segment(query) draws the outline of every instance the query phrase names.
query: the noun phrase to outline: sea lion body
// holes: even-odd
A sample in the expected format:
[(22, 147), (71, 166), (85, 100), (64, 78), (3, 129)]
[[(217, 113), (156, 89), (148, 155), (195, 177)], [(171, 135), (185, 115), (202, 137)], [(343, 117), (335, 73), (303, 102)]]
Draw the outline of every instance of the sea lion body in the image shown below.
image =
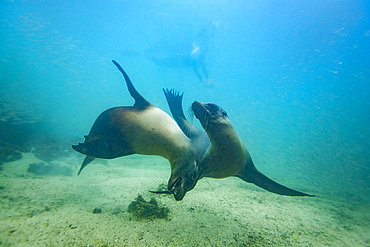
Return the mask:
[[(128, 107), (124, 106), (111, 108), (101, 113), (93, 125), (89, 134), (84, 142), (92, 144), (100, 143), (106, 145), (99, 145), (99, 149), (94, 151), (94, 157), (110, 159), (130, 154), (158, 155), (172, 161), (185, 152), (193, 149), (189, 140), (183, 133), (173, 119), (160, 109), (154, 106), (150, 106), (143, 109), (138, 109), (134, 107)], [(87, 149), (83, 151), (87, 154)]]
[[(228, 119), (223, 120), (230, 123), (225, 123), (225, 126), (218, 126), (216, 127), (222, 129), (222, 131), (218, 131), (215, 127), (213, 130), (211, 125), (209, 130), (210, 134), (214, 132), (218, 134), (210, 137), (212, 145), (209, 146), (204, 156), (201, 160), (202, 168), (202, 173), (200, 177), (224, 178), (238, 174), (245, 164), (250, 160), (250, 156), (248, 152), (245, 152), (245, 146), (236, 133), (231, 123)], [(222, 145), (214, 145), (214, 143), (222, 143)]]
[[(207, 149), (201, 161), (201, 173), (200, 177), (224, 178), (237, 175), (241, 171), (246, 163), (248, 163), (251, 158), (243, 143), (239, 137), (234, 127), (224, 111), (220, 107), (217, 112), (217, 115), (212, 117), (207, 114), (206, 109), (198, 109), (203, 105), (199, 102), (193, 102), (193, 110), (197, 118), (200, 117), (201, 124), (205, 129), (211, 144)], [(204, 110), (204, 112), (200, 114), (200, 110)]]
[(117, 62), (113, 61), (124, 77), (130, 93), (135, 100), (134, 106), (126, 106), (110, 108), (99, 115), (85, 139), (84, 143), (72, 146), (74, 150), (87, 155), (82, 165), (78, 174), (95, 158), (101, 158), (110, 159), (133, 154), (156, 155), (161, 156), (169, 160), (171, 167), (171, 176), (168, 183), (168, 190), (174, 194), (176, 200), (182, 200), (186, 192), (192, 189), (195, 185), (198, 179), (198, 171), (196, 150), (190, 140), (181, 130), (177, 124), (170, 116), (160, 109), (151, 104), (138, 93), (126, 73)]

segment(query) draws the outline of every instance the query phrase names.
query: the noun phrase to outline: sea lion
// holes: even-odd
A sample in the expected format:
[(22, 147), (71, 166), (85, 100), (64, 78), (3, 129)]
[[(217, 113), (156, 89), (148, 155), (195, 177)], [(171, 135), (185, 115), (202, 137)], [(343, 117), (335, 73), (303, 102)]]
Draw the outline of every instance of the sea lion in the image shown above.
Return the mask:
[[(211, 177), (220, 178), (232, 176), (236, 176), (247, 182), (252, 183), (271, 192), (283, 195), (294, 196), (310, 196), (310, 195), (290, 189), (275, 182), (264, 175), (256, 169), (250, 156), (243, 143), (238, 136), (235, 129), (224, 110), (220, 107), (212, 103), (204, 104), (196, 101), (192, 105), (193, 112), (200, 121), (206, 133), (200, 130), (187, 120), (183, 112), (182, 103), (183, 95), (173, 90), (163, 89), (165, 95), (172, 115), (184, 133), (191, 139), (195, 146), (200, 157), (199, 172), (199, 180), (203, 177)], [(158, 193), (158, 191), (153, 192)]]
[(198, 119), (206, 132), (211, 142), (199, 164), (199, 179), (204, 177), (219, 178), (223, 178), (231, 176), (236, 176), (247, 182), (252, 183), (266, 190), (277, 194), (291, 196), (312, 196), (307, 194), (291, 189), (277, 183), (266, 176), (256, 169), (249, 153), (243, 143), (240, 139), (234, 127), (228, 117), (226, 112), (220, 107), (213, 103), (202, 103), (196, 100), (192, 105), (192, 109), (196, 118)]
[(182, 131), (171, 117), (163, 111), (153, 105), (148, 101), (137, 91), (126, 73), (118, 63), (113, 60), (114, 63), (124, 76), (130, 94), (135, 100), (134, 106), (124, 106), (111, 108), (105, 111), (98, 116), (84, 142), (72, 146), (74, 150), (83, 154), (87, 155), (80, 169), (79, 173), (95, 158), (111, 159), (132, 154), (157, 155), (166, 158), (171, 163), (171, 176), (168, 182), (168, 190), (172, 192), (176, 200), (182, 200), (186, 192), (192, 189), (195, 185), (198, 179), (198, 171), (196, 150), (188, 137)]

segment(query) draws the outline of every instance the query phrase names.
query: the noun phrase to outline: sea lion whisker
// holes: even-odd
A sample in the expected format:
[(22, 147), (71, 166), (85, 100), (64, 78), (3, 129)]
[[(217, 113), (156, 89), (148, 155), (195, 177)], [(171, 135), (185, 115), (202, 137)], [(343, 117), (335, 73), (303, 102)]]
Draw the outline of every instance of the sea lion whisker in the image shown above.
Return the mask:
[(194, 117), (194, 111), (190, 105), (187, 112), (188, 113), (188, 117), (191, 119), (195, 118)]
[(205, 113), (203, 116), (203, 121), (202, 121), (204, 124), (205, 125), (204, 127), (205, 131), (208, 127), (209, 120), (207, 116), (206, 115)]

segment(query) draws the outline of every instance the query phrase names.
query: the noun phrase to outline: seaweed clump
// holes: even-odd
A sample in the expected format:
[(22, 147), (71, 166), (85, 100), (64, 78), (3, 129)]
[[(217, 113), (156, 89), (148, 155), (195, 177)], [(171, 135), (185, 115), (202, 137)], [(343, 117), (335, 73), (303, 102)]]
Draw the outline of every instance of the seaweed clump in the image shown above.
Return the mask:
[(143, 197), (139, 194), (135, 200), (130, 203), (128, 207), (128, 212), (133, 216), (131, 217), (135, 220), (150, 219), (157, 219), (155, 218), (163, 219), (167, 219), (169, 212), (169, 208), (165, 206), (161, 207), (158, 204), (157, 200), (153, 197), (149, 202), (143, 199)]

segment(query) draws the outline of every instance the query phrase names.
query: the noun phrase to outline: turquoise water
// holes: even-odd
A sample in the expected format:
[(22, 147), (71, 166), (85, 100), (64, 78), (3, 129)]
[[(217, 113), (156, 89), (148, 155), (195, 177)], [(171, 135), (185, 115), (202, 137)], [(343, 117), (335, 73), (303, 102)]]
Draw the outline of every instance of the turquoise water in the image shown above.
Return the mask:
[[(370, 142), (370, 36), (369, 3), (365, 1), (239, 1), (107, 1), (4, 1), (0, 3), (0, 135), (2, 184), (7, 184), (7, 163), (18, 159), (21, 153), (34, 152), (42, 160), (49, 163), (68, 157), (76, 159), (71, 167), (76, 172), (83, 157), (72, 150), (70, 146), (82, 141), (100, 112), (114, 106), (133, 104), (122, 77), (110, 60), (114, 59), (119, 62), (129, 75), (139, 92), (152, 103), (170, 113), (161, 88), (173, 88), (185, 92), (183, 105), (186, 113), (194, 100), (217, 103), (226, 111), (258, 168), (273, 178), (321, 198), (330, 197), (334, 200), (352, 202), (365, 213), (370, 204)], [(195, 63), (206, 68), (211, 86), (203, 84), (194, 71), (191, 55), (197, 53), (199, 49), (201, 55)], [(193, 123), (200, 128), (197, 118), (192, 118)], [(363, 229), (369, 232), (369, 224), (364, 224)], [(369, 240), (361, 242), (369, 246)]]

